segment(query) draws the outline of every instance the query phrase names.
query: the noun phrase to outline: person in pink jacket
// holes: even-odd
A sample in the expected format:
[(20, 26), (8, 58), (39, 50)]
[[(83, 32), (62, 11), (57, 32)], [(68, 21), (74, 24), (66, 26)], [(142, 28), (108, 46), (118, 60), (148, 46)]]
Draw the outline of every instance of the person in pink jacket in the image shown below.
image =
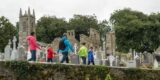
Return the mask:
[(29, 61), (36, 61), (36, 49), (39, 48), (39, 49), (41, 48), (37, 45), (35, 35), (34, 37), (35, 33), (34, 32), (30, 32), (32, 33), (28, 36), (27, 37), (28, 46), (31, 53), (31, 59), (30, 57)]

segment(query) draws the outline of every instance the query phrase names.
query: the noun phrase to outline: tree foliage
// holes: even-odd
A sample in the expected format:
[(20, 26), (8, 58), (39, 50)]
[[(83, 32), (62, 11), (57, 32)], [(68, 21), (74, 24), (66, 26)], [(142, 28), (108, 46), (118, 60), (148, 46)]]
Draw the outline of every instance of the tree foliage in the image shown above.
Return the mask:
[(158, 48), (158, 47), (160, 43), (160, 31), (159, 33), (160, 27), (160, 19), (159, 14), (155, 14), (149, 15), (149, 16), (143, 13), (138, 11), (134, 11), (130, 9), (125, 9), (121, 10), (118, 10), (113, 13), (110, 18), (110, 20), (113, 25), (115, 29), (116, 37), (117, 50), (121, 52), (128, 52), (130, 48), (134, 49), (139, 52), (143, 52), (146, 51), (151, 53)]
[(3, 52), (5, 47), (8, 43), (9, 39), (12, 39), (14, 35), (15, 36), (17, 34), (16, 27), (13, 26), (8, 19), (3, 16), (1, 16), (0, 19), (0, 52)]
[(76, 39), (80, 40), (79, 39), (79, 34), (82, 34), (89, 35), (89, 29), (91, 28), (98, 29), (98, 21), (96, 17), (97, 16), (91, 15), (74, 15), (74, 17), (69, 20), (69, 29), (74, 29), (76, 34)]
[(63, 18), (58, 18), (54, 16), (42, 17), (38, 20), (37, 27), (37, 37), (38, 41), (42, 41), (48, 43), (52, 42), (56, 37), (60, 37), (62, 34), (66, 32), (66, 30), (75, 30), (76, 36), (74, 36), (78, 39), (76, 40), (79, 40), (79, 34), (82, 34), (89, 35), (89, 29), (92, 28), (99, 30), (98, 24), (98, 20), (97, 20), (96, 16), (88, 15), (73, 15), (75, 16), (68, 21), (70, 22), (65, 21), (65, 19)]
[(106, 33), (110, 31), (111, 31), (111, 29), (107, 20), (104, 20), (98, 24), (98, 32), (100, 33), (100, 37), (101, 45), (102, 47), (103, 42), (106, 38)]
[(68, 25), (64, 18), (58, 18), (54, 16), (44, 16), (40, 18), (37, 23), (37, 37), (38, 41), (46, 42), (47, 43), (51, 43), (54, 39), (55, 38), (60, 36), (65, 32), (66, 32), (67, 25)]

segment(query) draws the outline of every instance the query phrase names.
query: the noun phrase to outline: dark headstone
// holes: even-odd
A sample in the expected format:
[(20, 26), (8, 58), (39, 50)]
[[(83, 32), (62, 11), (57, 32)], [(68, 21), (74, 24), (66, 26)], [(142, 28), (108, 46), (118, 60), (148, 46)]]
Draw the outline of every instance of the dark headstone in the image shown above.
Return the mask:
[(155, 54), (155, 57), (158, 62), (160, 62), (160, 55), (159, 54)]
[(79, 56), (75, 54), (71, 56), (70, 57), (71, 63), (74, 64), (79, 64), (80, 60), (79, 62)]
[(58, 61), (59, 63), (59, 55), (55, 55), (53, 59), (53, 62), (57, 63)]

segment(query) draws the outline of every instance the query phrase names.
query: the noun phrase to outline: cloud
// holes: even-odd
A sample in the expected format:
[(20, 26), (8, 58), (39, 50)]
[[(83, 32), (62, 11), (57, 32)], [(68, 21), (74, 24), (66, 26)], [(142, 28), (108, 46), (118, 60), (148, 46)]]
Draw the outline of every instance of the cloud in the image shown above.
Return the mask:
[(95, 14), (97, 16), (98, 20), (109, 19), (111, 13), (118, 9), (122, 9), (126, 7), (130, 8), (134, 10), (138, 10), (148, 14), (148, 13), (160, 11), (160, 4), (159, 6), (160, 0), (1, 0), (0, 7), (0, 16), (4, 16), (8, 18), (14, 25), (19, 19), (19, 11), (21, 7), (24, 13), (24, 10), (29, 10), (26, 8), (30, 7), (31, 9), (35, 9), (36, 17), (36, 19), (38, 19), (44, 15), (55, 15), (58, 17), (63, 17), (68, 19), (72, 17), (75, 14), (91, 15)]

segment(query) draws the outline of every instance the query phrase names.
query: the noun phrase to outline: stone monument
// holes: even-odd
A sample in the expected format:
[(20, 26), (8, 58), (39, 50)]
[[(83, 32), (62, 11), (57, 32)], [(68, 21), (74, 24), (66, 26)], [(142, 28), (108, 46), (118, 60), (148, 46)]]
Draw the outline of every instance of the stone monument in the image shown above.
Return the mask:
[(18, 56), (16, 48), (16, 42), (17, 40), (15, 36), (13, 38), (13, 49), (11, 55), (11, 60), (15, 60), (19, 57)]
[(7, 43), (7, 47), (6, 45), (4, 52), (5, 50), (4, 60), (10, 60), (10, 58), (12, 50), (10, 46), (11, 44), (11, 40), (9, 40), (8, 45)]

